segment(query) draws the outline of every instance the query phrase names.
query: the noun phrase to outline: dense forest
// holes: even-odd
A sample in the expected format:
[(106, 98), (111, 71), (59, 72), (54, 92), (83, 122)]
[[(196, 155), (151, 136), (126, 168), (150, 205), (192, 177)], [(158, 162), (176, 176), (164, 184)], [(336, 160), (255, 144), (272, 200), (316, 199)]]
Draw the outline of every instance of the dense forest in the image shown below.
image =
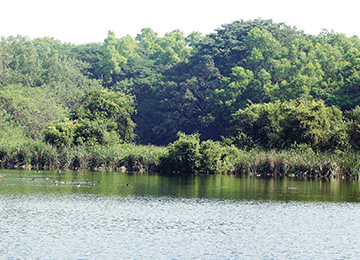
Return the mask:
[[(19, 160), (19, 152), (13, 152), (29, 143), (55, 150), (75, 149), (126, 144), (148, 145), (150, 150), (157, 146), (168, 146), (167, 157), (162, 163), (170, 168), (177, 164), (169, 159), (172, 153), (184, 155), (182, 144), (188, 144), (187, 149), (194, 150), (200, 160), (188, 158), (189, 165), (182, 164), (181, 170), (192, 171), (200, 166), (208, 149), (219, 151), (225, 147), (249, 152), (255, 149), (263, 151), (301, 151), (343, 153), (356, 153), (360, 147), (360, 39), (325, 30), (318, 35), (309, 35), (288, 25), (267, 20), (256, 19), (225, 24), (207, 36), (197, 32), (186, 35), (178, 29), (160, 36), (150, 28), (144, 28), (135, 38), (128, 36), (117, 38), (111, 30), (104, 42), (79, 45), (64, 43), (51, 38), (30, 39), (19, 35), (0, 39), (0, 158), (3, 166), (16, 164), (9, 161)], [(21, 162), (26, 165), (35, 164), (30, 162)], [(60, 166), (60, 159), (55, 159)]]

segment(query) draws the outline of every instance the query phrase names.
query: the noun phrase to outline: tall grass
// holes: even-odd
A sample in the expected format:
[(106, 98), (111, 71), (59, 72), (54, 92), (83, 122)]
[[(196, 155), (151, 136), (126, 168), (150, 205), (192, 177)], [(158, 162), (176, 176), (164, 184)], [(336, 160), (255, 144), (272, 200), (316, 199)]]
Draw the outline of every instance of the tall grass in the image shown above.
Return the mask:
[(100, 171), (104, 170), (119, 171), (156, 171), (160, 163), (160, 157), (165, 153), (165, 148), (153, 146), (142, 146), (131, 144), (121, 144), (113, 146), (96, 146), (88, 147), (84, 146), (66, 147), (58, 149), (49, 144), (42, 142), (28, 141), (18, 145), (0, 144), (0, 168), (18, 168), (41, 169), (50, 169), (91, 170)]
[(56, 148), (42, 142), (26, 141), (20, 144), (14, 145), (0, 143), (0, 168), (35, 168), (37, 169), (52, 168), (55, 164), (58, 152)]
[(249, 152), (241, 151), (236, 160), (236, 174), (249, 174), (261, 176), (270, 175), (289, 176), (289, 175), (309, 177), (324, 177), (333, 178), (337, 177), (348, 178), (359, 178), (360, 160), (359, 154), (351, 152), (346, 154), (315, 153), (310, 153), (291, 150), (277, 151), (262, 151), (254, 150)]
[[(186, 151), (181, 150), (181, 155), (169, 151), (169, 147), (146, 146), (131, 144), (122, 144), (111, 146), (94, 146), (90, 147), (80, 146), (57, 149), (49, 144), (41, 142), (27, 141), (14, 145), (10, 143), (0, 143), (0, 168), (54, 169), (84, 170), (105, 171), (163, 172), (169, 174), (175, 173), (188, 174), (189, 172), (180, 172), (184, 168), (176, 161), (185, 158)], [(286, 150), (280, 151), (270, 151), (256, 150), (246, 151), (230, 146), (226, 146), (219, 143), (206, 141), (202, 143), (196, 156), (191, 160), (198, 160), (190, 170), (191, 173), (224, 174), (233, 174), (237, 175), (248, 174), (259, 176), (273, 175), (286, 176), (291, 175), (309, 177), (323, 177), (360, 178), (360, 154), (355, 152), (343, 153), (315, 153), (311, 151)]]

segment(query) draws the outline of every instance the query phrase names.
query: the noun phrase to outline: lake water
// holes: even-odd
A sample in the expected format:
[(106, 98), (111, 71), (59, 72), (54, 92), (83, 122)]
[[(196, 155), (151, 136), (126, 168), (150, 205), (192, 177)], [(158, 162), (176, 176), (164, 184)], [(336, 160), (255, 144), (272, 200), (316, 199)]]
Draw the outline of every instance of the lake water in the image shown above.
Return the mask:
[(240, 177), (219, 175), (211, 176), (196, 176), (185, 178), (142, 174), (67, 172), (60, 175), (54, 172), (36, 172), (8, 170), (0, 172), (3, 176), (0, 181), (0, 259), (164, 259), (360, 259), (360, 185), (359, 181), (284, 178), (278, 179), (264, 179), (247, 176)]

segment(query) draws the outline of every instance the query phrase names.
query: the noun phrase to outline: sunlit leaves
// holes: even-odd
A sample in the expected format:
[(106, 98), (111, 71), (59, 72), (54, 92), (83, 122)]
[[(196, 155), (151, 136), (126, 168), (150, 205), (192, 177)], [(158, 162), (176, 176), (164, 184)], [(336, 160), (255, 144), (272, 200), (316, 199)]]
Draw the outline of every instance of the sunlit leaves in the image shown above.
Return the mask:
[[(101, 135), (107, 135), (113, 131), (117, 133), (119, 137), (118, 141), (131, 142), (134, 138), (134, 133), (133, 133), (135, 125), (131, 118), (131, 117), (134, 112), (131, 102), (127, 99), (125, 95), (121, 93), (117, 93), (105, 90), (94, 90), (96, 91), (87, 92), (82, 99), (80, 104), (75, 111), (73, 111), (71, 119), (85, 123), (90, 127), (83, 127), (82, 129), (86, 131), (91, 128), (98, 128), (101, 130), (96, 130), (95, 137), (99, 140)], [(87, 134), (84, 132), (86, 140), (93, 137), (91, 133)]]
[(347, 141), (346, 125), (341, 111), (335, 107), (327, 107), (323, 101), (291, 100), (292, 101), (260, 104), (254, 104), (245, 109), (241, 109), (234, 114), (234, 125), (232, 137), (235, 142), (240, 146), (256, 146), (268, 148), (289, 148), (295, 144), (306, 144), (314, 150), (325, 150), (341, 148), (345, 148)]
[(61, 119), (65, 117), (66, 111), (62, 105), (57, 103), (56, 98), (51, 92), (47, 92), (41, 88), (33, 88), (17, 85), (12, 86), (8, 86), (0, 90), (0, 109), (5, 110), (8, 116), (8, 120), (20, 126), (26, 130), (26, 135), (31, 138), (37, 140), (42, 139), (42, 132), (46, 125), (53, 121)]

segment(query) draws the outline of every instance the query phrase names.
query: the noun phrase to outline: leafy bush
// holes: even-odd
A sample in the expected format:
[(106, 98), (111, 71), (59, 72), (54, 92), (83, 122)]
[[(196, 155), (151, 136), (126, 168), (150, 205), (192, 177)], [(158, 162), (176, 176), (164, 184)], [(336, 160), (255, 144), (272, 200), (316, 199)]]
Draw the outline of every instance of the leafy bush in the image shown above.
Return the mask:
[(61, 121), (51, 123), (44, 132), (44, 140), (49, 143), (57, 147), (68, 146), (72, 145), (74, 142), (74, 137), (76, 126), (75, 122), (70, 120), (66, 118), (67, 119), (65, 119)]
[[(83, 120), (83, 124), (98, 125), (103, 128), (98, 130), (108, 133), (103, 133), (103, 137), (113, 131), (117, 133), (121, 141), (129, 142), (133, 140), (134, 136), (133, 132), (135, 125), (131, 118), (131, 116), (135, 111), (130, 100), (122, 93), (109, 91), (105, 89), (103, 90), (94, 90), (86, 93), (83, 97), (78, 107), (72, 112), (71, 119), (74, 120)], [(98, 138), (98, 143), (101, 143)], [(86, 132), (86, 129), (82, 130)]]
[(76, 145), (85, 145), (89, 146), (98, 145), (111, 145), (123, 142), (129, 142), (133, 140), (134, 136), (133, 132), (135, 125), (130, 117), (134, 111), (130, 101), (121, 93), (117, 93), (105, 90), (94, 90), (86, 93), (77, 108), (71, 112), (71, 120), (67, 119), (60, 121), (50, 123), (44, 133), (44, 140), (49, 143), (58, 147)]
[(219, 142), (215, 142), (211, 140), (207, 140), (202, 142), (200, 146), (201, 162), (200, 172), (211, 173), (235, 173), (235, 168), (236, 160), (238, 153), (238, 149), (232, 146), (227, 146)]
[(200, 165), (201, 158), (200, 149), (200, 138), (199, 134), (187, 135), (179, 131), (178, 135), (178, 139), (173, 143), (168, 145), (167, 149), (168, 151), (167, 155), (162, 158), (161, 166), (163, 171), (175, 171), (188, 174), (195, 172), (199, 169)]
[(342, 149), (346, 148), (348, 140), (345, 121), (342, 113), (338, 108), (326, 106), (323, 101), (310, 101), (301, 99), (282, 102), (259, 104), (254, 104), (245, 109), (238, 110), (234, 115), (232, 134), (231, 137), (238, 146), (258, 146), (266, 148), (289, 148), (296, 144), (307, 144), (315, 151)]
[(355, 150), (359, 151), (360, 149), (360, 108), (358, 105), (356, 108), (352, 110), (349, 114), (349, 119), (347, 127), (347, 131), (349, 136), (349, 142), (352, 148)]

